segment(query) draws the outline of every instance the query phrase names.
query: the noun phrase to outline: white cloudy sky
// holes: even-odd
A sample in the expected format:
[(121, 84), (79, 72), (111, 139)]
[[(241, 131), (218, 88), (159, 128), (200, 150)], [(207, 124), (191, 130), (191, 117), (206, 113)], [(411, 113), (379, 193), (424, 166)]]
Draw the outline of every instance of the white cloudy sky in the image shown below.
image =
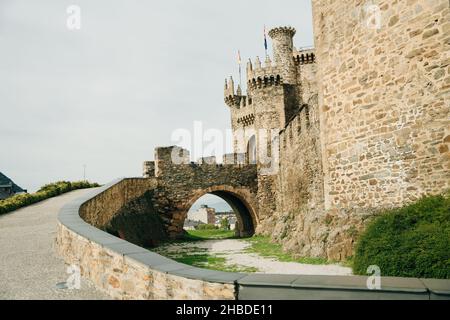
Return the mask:
[[(141, 175), (142, 161), (152, 159), (155, 146), (174, 144), (170, 136), (176, 128), (192, 129), (194, 121), (202, 121), (204, 128), (229, 128), (229, 113), (223, 102), (223, 79), (231, 74), (237, 77), (236, 51), (240, 49), (243, 61), (264, 54), (263, 39), (263, 26), (290, 25), (297, 29), (296, 46), (309, 46), (313, 44), (310, 0), (245, 1), (235, 0), (220, 1), (194, 0), (143, 1), (133, 0), (0, 0), (0, 170), (21, 186), (31, 191), (48, 182), (59, 180), (80, 180), (83, 176), (83, 165), (87, 164), (87, 179), (104, 183), (118, 177)], [(69, 31), (66, 26), (67, 7), (74, 4), (81, 8), (81, 31)]]

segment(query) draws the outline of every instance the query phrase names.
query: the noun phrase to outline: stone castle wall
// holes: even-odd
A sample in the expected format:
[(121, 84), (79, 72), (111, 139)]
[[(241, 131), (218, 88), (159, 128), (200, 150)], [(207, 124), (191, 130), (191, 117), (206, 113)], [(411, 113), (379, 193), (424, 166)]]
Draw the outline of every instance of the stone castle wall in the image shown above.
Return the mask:
[[(175, 275), (168, 272), (176, 270), (191, 271), (192, 267), (180, 264), (174, 261), (156, 254), (144, 248), (120, 239), (101, 230), (108, 220), (114, 219), (121, 208), (141, 197), (150, 189), (155, 188), (154, 179), (122, 179), (94, 191), (90, 194), (74, 201), (62, 209), (59, 214), (56, 239), (56, 246), (58, 251), (63, 257), (66, 264), (75, 266), (79, 268), (82, 276), (91, 280), (98, 289), (108, 294), (115, 299), (148, 299), (175, 300), (192, 299), (200, 300), (209, 299), (236, 299), (236, 289), (234, 283), (225, 277), (219, 281), (214, 279), (204, 280), (200, 277), (194, 277), (188, 272)], [(214, 273), (209, 270), (201, 270), (203, 274)], [(146, 225), (148, 232), (152, 226)], [(84, 217), (86, 222), (81, 219), (80, 215)]]
[[(85, 216), (109, 215), (110, 202), (118, 202), (119, 206), (121, 202), (116, 193), (126, 194), (131, 190), (138, 191), (149, 179), (121, 179), (99, 188), (68, 204), (59, 212), (56, 239), (56, 247), (66, 264), (71, 266), (72, 271), (78, 268), (82, 276), (91, 280), (96, 288), (108, 294), (114, 299), (211, 300), (245, 300), (266, 299), (275, 295), (281, 299), (422, 299), (449, 299), (449, 291), (443, 289), (449, 287), (448, 280), (406, 278), (382, 278), (383, 288), (379, 290), (371, 290), (367, 288), (368, 277), (354, 276), (325, 276), (283, 275), (231, 273), (202, 269), (180, 263), (118, 238), (100, 230), (82, 220), (79, 214), (82, 206)], [(139, 191), (133, 193), (132, 198), (139, 195)], [(352, 282), (352, 289), (347, 285)]]
[(331, 259), (341, 260), (352, 254), (355, 241), (373, 212), (382, 208), (400, 206), (415, 200), (424, 195), (440, 193), (450, 188), (450, 14), (449, 2), (445, 0), (377, 1), (371, 1), (381, 9), (381, 26), (379, 30), (368, 28), (365, 3), (357, 0), (347, 2), (323, 0), (314, 0), (313, 4), (314, 30), (318, 72), (319, 96), (320, 134), (324, 180), (324, 211), (318, 217), (315, 223), (316, 234), (325, 236), (326, 249), (321, 251), (322, 243), (313, 239), (310, 244)]
[[(176, 147), (167, 147), (165, 148), (157, 148), (155, 154), (155, 177), (159, 186), (154, 193), (152, 202), (156, 205), (159, 212), (166, 225), (171, 238), (182, 236), (184, 223), (187, 213), (196, 200), (207, 193), (221, 193), (231, 205), (235, 204), (239, 205), (243, 204), (251, 216), (243, 217), (238, 214), (238, 219), (252, 218), (255, 226), (258, 219), (257, 212), (257, 203), (255, 195), (257, 194), (257, 175), (256, 166), (249, 164), (229, 164), (221, 165), (213, 163), (208, 159), (201, 163), (190, 163), (189, 151)], [(181, 163), (173, 163), (174, 149), (176, 154), (180, 154)], [(241, 219), (240, 228), (247, 227)], [(254, 226), (249, 227), (252, 235)], [(242, 232), (250, 230), (237, 230)]]
[[(276, 178), (276, 206), (273, 214), (269, 216), (264, 220), (260, 229), (262, 234), (271, 235), (273, 239), (282, 243), (285, 249), (303, 256), (321, 256), (325, 254), (324, 243), (324, 232), (319, 232), (320, 224), (317, 219), (323, 214), (323, 175), (321, 157), (321, 147), (319, 137), (319, 119), (316, 111), (317, 104), (310, 106), (305, 106), (299, 113), (280, 134), (280, 161), (279, 172)], [(319, 247), (313, 243), (320, 243)]]
[[(275, 153), (280, 154), (282, 164), (285, 156), (282, 149), (279, 153), (279, 146), (273, 143), (274, 136), (293, 125), (294, 119), (300, 119), (299, 111), (307, 104), (317, 103), (317, 81), (315, 76), (316, 70), (314, 50), (310, 49), (298, 51), (293, 45), (294, 29), (287, 27), (281, 27), (270, 30), (269, 35), (273, 41), (273, 57), (267, 56), (262, 64), (258, 56), (253, 62), (249, 61), (247, 65), (247, 96), (243, 95), (240, 86), (236, 90), (232, 79), (226, 82), (225, 91), (225, 102), (230, 108), (232, 127), (235, 133), (245, 132), (244, 139), (235, 139), (235, 152), (252, 152), (248, 149), (250, 136), (255, 134), (258, 163), (258, 181), (257, 190), (258, 214), (260, 221), (256, 232), (263, 234), (273, 234), (274, 227), (282, 228), (276, 221), (286, 215), (293, 214), (280, 207), (280, 203), (298, 203), (297, 198), (303, 196), (297, 194), (298, 188), (292, 189), (292, 180), (305, 179), (302, 172), (304, 163), (315, 164), (310, 167), (320, 167), (321, 157), (310, 153), (302, 155), (309, 158), (303, 162), (298, 162), (292, 151), (287, 151), (291, 156), (286, 156), (288, 162), (279, 170)], [(264, 163), (261, 158), (268, 154), (272, 163)], [(310, 131), (310, 135), (315, 134), (317, 142), (319, 136), (317, 123), (316, 130)], [(287, 182), (280, 178), (279, 171), (284, 172), (283, 177), (290, 176)], [(267, 168), (276, 166), (276, 170), (267, 174)], [(305, 107), (304, 112), (309, 109)]]
[(325, 204), (327, 208), (338, 207), (352, 209), (398, 206), (417, 199), (425, 194), (438, 193), (450, 187), (450, 26), (450, 5), (447, 0), (371, 1), (381, 9), (381, 24), (379, 30), (368, 28), (365, 22), (363, 2), (355, 0), (346, 2), (323, 0), (313, 0), (315, 39), (321, 89), (320, 98), (322, 125), (321, 137), (324, 147), (324, 168), (326, 179)]
[[(263, 66), (258, 59), (247, 67), (248, 93), (244, 100), (251, 98), (252, 104), (245, 111), (237, 101), (244, 101), (239, 87), (236, 95), (230, 90), (226, 91), (227, 103), (231, 108), (233, 129), (245, 128), (264, 129), (280, 128), (280, 172), (275, 176), (258, 175), (258, 198), (261, 223), (257, 230), (281, 242), (285, 248), (301, 255), (320, 256), (339, 261), (353, 254), (355, 241), (369, 219), (380, 209), (400, 206), (418, 199), (423, 195), (441, 193), (450, 188), (450, 4), (447, 0), (369, 1), (353, 0), (349, 1), (313, 0), (315, 50), (296, 51), (291, 42), (294, 32), (289, 28), (276, 28), (269, 33), (274, 41), (274, 62), (267, 58)], [(296, 124), (303, 119), (297, 113), (306, 107), (315, 114), (309, 131), (297, 134)], [(252, 115), (252, 121), (238, 122), (237, 116), (245, 112)], [(379, 29), (376, 20), (377, 9), (381, 15)]]

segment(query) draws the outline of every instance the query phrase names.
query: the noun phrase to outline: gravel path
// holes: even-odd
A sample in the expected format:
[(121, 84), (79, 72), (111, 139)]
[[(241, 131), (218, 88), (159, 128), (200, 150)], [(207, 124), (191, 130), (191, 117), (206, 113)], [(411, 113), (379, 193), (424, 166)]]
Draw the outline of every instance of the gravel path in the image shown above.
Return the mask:
[(0, 216), (0, 299), (109, 299), (106, 295), (96, 290), (86, 278), (81, 279), (81, 290), (57, 289), (56, 284), (67, 280), (68, 276), (64, 262), (57, 254), (55, 248), (55, 242), (57, 219), (57, 213), (64, 204), (85, 194), (88, 190), (77, 190), (4, 215)]
[(351, 275), (353, 271), (349, 268), (334, 264), (321, 265), (305, 264), (293, 262), (284, 262), (278, 261), (272, 258), (262, 257), (255, 253), (248, 253), (243, 251), (251, 245), (246, 240), (232, 239), (224, 240), (209, 240), (198, 242), (190, 242), (178, 244), (173, 244), (163, 247), (161, 254), (168, 253), (178, 253), (186, 252), (187, 254), (206, 253), (226, 258), (226, 264), (230, 265), (256, 268), (258, 273), (291, 274), (318, 275)]

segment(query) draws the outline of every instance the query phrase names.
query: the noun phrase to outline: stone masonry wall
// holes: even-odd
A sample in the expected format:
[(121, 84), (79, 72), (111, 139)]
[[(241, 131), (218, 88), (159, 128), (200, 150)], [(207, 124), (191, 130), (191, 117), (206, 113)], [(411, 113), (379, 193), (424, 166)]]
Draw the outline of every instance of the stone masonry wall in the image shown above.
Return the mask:
[(80, 215), (82, 219), (95, 227), (140, 246), (151, 247), (156, 245), (161, 241), (167, 239), (167, 230), (165, 230), (160, 214), (154, 204), (159, 202), (154, 196), (157, 186), (157, 181), (154, 177), (145, 179), (137, 178), (124, 179), (82, 206), (80, 210)]
[(316, 98), (318, 93), (317, 72), (317, 63), (310, 63), (300, 66), (298, 69), (298, 79), (300, 79), (301, 86), (300, 87), (298, 100), (303, 104), (313, 104), (312, 99)]
[(321, 157), (321, 149), (319, 135), (319, 121), (317, 111), (317, 104), (303, 108), (300, 112), (280, 134), (280, 167), (276, 182), (276, 213), (264, 221), (264, 234), (271, 235), (273, 239), (283, 244), (283, 248), (300, 256), (326, 256), (325, 248), (328, 230), (323, 222), (324, 218), (323, 197), (323, 175)]
[[(232, 77), (226, 81), (224, 94), (226, 103), (230, 108), (232, 128), (236, 135), (245, 130), (245, 139), (234, 139), (235, 153), (247, 152), (249, 138), (254, 134), (256, 139), (256, 146), (258, 162), (258, 181), (257, 192), (258, 212), (260, 223), (257, 228), (257, 232), (266, 234), (273, 229), (273, 215), (278, 212), (276, 205), (278, 192), (277, 187), (277, 172), (267, 173), (267, 167), (273, 165), (260, 160), (273, 145), (273, 133), (278, 134), (298, 113), (303, 104), (309, 103), (312, 97), (317, 95), (317, 83), (315, 77), (316, 68), (313, 49), (296, 51), (293, 44), (293, 38), (296, 32), (292, 27), (279, 27), (270, 30), (269, 35), (273, 42), (273, 52), (271, 58), (268, 54), (262, 63), (258, 56), (252, 63), (251, 59), (247, 64), (247, 95), (243, 95), (242, 88), (238, 87), (236, 91)], [(271, 149), (272, 161), (274, 150)]]
[[(285, 105), (285, 95), (286, 91), (283, 85), (274, 85), (261, 88), (255, 88), (251, 89), (255, 107), (255, 130), (256, 134), (257, 150), (263, 149), (262, 143), (267, 143), (260, 135), (261, 132), (257, 129), (263, 129), (262, 133), (268, 138), (270, 138), (270, 130), (275, 128), (277, 132), (285, 126), (286, 120), (284, 111)], [(258, 174), (258, 208), (261, 224), (258, 228), (258, 232), (262, 232), (266, 233), (266, 226), (269, 226), (264, 221), (272, 216), (276, 211), (276, 199), (277, 191), (275, 182), (277, 176)]]
[(129, 179), (125, 179), (116, 184), (103, 193), (99, 195), (94, 199), (83, 205), (80, 210), (80, 214), (81, 218), (90, 224), (100, 229), (104, 228), (120, 211), (126, 204), (141, 197), (148, 191), (157, 188), (157, 183), (156, 179), (143, 179), (139, 178), (135, 179), (131, 178)]
[(236, 299), (235, 284), (215, 283), (182, 277), (155, 270), (150, 266), (118, 253), (80, 235), (59, 223), (57, 233), (57, 247), (59, 252), (64, 258), (66, 264), (79, 266), (82, 276), (88, 278), (95, 284), (96, 288), (108, 294), (114, 299), (133, 300), (213, 300), (217, 299), (230, 300)]
[(206, 193), (223, 192), (241, 202), (248, 208), (253, 216), (251, 218), (258, 221), (256, 196), (257, 190), (256, 169), (256, 165), (227, 165), (209, 164), (205, 163), (201, 164), (188, 162), (189, 154), (187, 150), (183, 150), (178, 148), (180, 152), (186, 152), (185, 164), (172, 164), (172, 152), (175, 147), (168, 147), (166, 148), (157, 148), (155, 156), (156, 160), (156, 178), (158, 182), (158, 188), (155, 194), (154, 204), (160, 212), (163, 220), (168, 226), (169, 236), (176, 237), (183, 235), (183, 225), (188, 211), (193, 204), (197, 200)]
[[(357, 0), (343, 1), (313, 0), (314, 31), (318, 70), (319, 96), (324, 173), (325, 203), (327, 222), (338, 235), (333, 243), (329, 244), (327, 256), (332, 259), (342, 259), (352, 254), (352, 244), (357, 233), (364, 228), (365, 221), (373, 211), (385, 207), (399, 206), (417, 199), (423, 195), (440, 193), (450, 188), (450, 4), (448, 0), (365, 1)], [(365, 9), (368, 4), (378, 5), (381, 15), (380, 29), (367, 28)]]

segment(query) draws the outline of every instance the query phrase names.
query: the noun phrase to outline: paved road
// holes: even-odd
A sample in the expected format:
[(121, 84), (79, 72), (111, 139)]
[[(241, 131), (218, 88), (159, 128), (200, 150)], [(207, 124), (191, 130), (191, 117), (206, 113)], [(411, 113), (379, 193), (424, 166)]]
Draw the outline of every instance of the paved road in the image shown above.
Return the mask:
[(55, 243), (57, 219), (57, 214), (60, 208), (68, 202), (81, 196), (90, 190), (77, 190), (4, 215), (0, 216), (0, 299), (109, 299), (106, 295), (96, 290), (87, 279), (81, 278), (81, 290), (58, 289), (56, 285), (67, 280), (66, 266), (63, 261), (57, 254), (55, 248)]

